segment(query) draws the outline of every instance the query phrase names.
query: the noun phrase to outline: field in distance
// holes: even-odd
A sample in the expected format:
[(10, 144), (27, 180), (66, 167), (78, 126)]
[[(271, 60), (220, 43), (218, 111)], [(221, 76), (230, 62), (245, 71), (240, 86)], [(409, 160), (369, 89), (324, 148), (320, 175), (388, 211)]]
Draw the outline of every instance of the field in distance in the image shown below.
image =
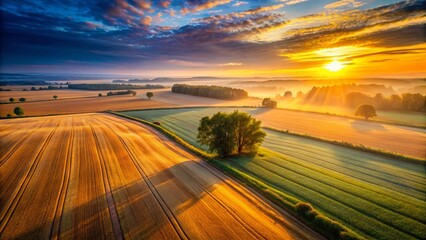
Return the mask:
[[(293, 198), (313, 204), (314, 208), (349, 227), (358, 233), (372, 239), (422, 239), (426, 237), (426, 231), (424, 227), (426, 220), (426, 172), (424, 166), (400, 161), (393, 159), (314, 140), (289, 135), (268, 130), (267, 135), (258, 155), (254, 157), (242, 157), (235, 159), (230, 159), (224, 163), (261, 181), (270, 187), (289, 196), (289, 202)], [(193, 145), (203, 148), (196, 141), (197, 127), (201, 117), (211, 115), (219, 111), (232, 111), (233, 109), (219, 108), (155, 110), (123, 112), (127, 115), (144, 119), (150, 121), (158, 121), (167, 128), (172, 130), (179, 136)], [(307, 124), (302, 118), (298, 121), (307, 128), (317, 125), (311, 118)], [(267, 112), (268, 118), (276, 121), (287, 118), (283, 115), (273, 117), (272, 112)], [(264, 109), (249, 109), (248, 112), (261, 119), (263, 113), (255, 114)], [(395, 141), (403, 147), (405, 143), (397, 138), (389, 141)], [(419, 143), (424, 143), (424, 133), (420, 133)], [(382, 136), (380, 141), (390, 140)], [(338, 127), (339, 123), (330, 123)], [(394, 133), (394, 129), (387, 132)]]
[[(312, 113), (278, 109), (252, 108), (239, 108), (240, 111), (246, 111), (257, 119), (262, 120), (262, 125), (282, 130), (319, 137), (327, 139), (347, 142), (358, 145), (362, 145), (387, 151), (425, 159), (426, 157), (426, 130), (418, 128), (406, 127), (369, 121), (349, 119), (342, 117)], [(227, 112), (233, 111), (237, 108), (189, 108), (185, 109), (163, 110), (144, 112), (127, 112), (128, 114), (156, 121), (191, 120), (192, 122), (182, 124), (192, 124), (191, 127), (197, 129), (192, 123), (199, 121), (203, 116), (212, 115), (218, 111)]]
[(29, 238), (45, 239), (49, 238), (102, 239), (120, 238), (191, 239), (222, 239), (226, 238), (253, 239), (265, 238), (308, 239), (322, 238), (291, 217), (286, 217), (269, 206), (263, 200), (196, 157), (182, 149), (156, 131), (137, 123), (106, 114), (80, 114), (76, 115), (1, 120), (0, 125), (0, 177), (0, 234), (2, 239)]

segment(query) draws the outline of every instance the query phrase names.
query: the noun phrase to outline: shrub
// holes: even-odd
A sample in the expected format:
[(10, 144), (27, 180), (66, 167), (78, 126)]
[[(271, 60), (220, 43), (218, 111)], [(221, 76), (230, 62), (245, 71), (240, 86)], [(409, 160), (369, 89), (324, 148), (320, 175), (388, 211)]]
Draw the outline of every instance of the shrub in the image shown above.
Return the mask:
[(155, 124), (159, 126), (161, 126), (161, 123), (157, 121), (154, 121), (153, 124)]
[(59, 96), (55, 95), (52, 97), (56, 100), (58, 97)]
[(17, 116), (20, 116), (24, 115), (24, 112), (22, 108), (20, 107), (15, 107), (14, 112)]
[(9, 98), (10, 103), (11, 102), (14, 102), (16, 100), (13, 98)]
[(21, 102), (25, 102), (26, 100), (26, 98), (19, 98), (20, 103)]
[(150, 100), (154, 95), (154, 93), (152, 92), (147, 92), (146, 95)]
[(314, 220), (315, 225), (316, 225), (325, 232), (329, 234), (335, 238), (340, 237), (340, 232), (344, 231), (343, 227), (338, 223), (322, 215), (317, 215)]
[(100, 94), (99, 92), (98, 97), (102, 97), (103, 96), (101, 92)]
[(300, 202), (296, 204), (296, 211), (300, 214), (305, 214), (305, 213), (313, 210), (313, 207), (308, 203), (304, 202)]

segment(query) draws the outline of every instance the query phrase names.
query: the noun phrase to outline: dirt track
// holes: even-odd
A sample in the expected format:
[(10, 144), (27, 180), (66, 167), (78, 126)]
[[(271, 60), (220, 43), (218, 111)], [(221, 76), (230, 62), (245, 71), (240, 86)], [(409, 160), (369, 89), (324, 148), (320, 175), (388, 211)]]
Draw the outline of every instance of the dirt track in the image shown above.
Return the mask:
[(2, 239), (21, 238), (26, 239), (30, 238), (43, 239), (53, 238), (102, 239), (112, 238), (199, 239), (257, 239), (261, 238), (274, 239), (315, 239), (319, 236), (291, 218), (285, 217), (269, 206), (261, 199), (194, 156), (180, 148), (157, 132), (139, 124), (106, 114), (81, 114), (75, 115), (5, 120), (0, 122), (0, 218), (0, 234)]

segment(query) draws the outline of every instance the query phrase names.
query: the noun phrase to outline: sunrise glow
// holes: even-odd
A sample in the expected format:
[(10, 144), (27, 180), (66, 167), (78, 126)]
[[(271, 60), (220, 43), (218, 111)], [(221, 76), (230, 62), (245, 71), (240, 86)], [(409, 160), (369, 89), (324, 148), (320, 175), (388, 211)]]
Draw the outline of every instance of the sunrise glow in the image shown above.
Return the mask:
[(344, 68), (344, 65), (340, 62), (336, 60), (334, 60), (334, 61), (330, 63), (325, 66), (324, 67), (328, 70), (333, 72), (337, 72)]

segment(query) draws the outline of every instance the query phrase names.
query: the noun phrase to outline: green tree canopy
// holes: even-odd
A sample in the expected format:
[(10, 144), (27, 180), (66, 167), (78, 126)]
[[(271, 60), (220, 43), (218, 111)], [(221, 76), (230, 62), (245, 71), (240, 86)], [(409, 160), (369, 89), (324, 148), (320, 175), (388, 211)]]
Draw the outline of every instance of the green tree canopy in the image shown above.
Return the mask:
[(150, 100), (154, 95), (154, 93), (152, 92), (147, 92), (146, 95)]
[(200, 143), (209, 147), (209, 151), (218, 153), (222, 157), (227, 156), (236, 151), (240, 155), (243, 151), (253, 153), (257, 151), (258, 147), (266, 135), (261, 129), (261, 121), (257, 120), (250, 115), (242, 112), (235, 111), (230, 114), (218, 112), (211, 117), (206, 116), (201, 119), (197, 138)]
[(21, 102), (25, 102), (26, 100), (26, 98), (19, 98), (20, 103)]
[(14, 102), (15, 100), (15, 99), (11, 97), (12, 98), (9, 98), (10, 103), (11, 102)]
[(369, 117), (370, 118), (377, 116), (376, 111), (376, 109), (371, 105), (364, 104), (359, 106), (358, 107), (355, 112), (355, 116), (359, 116), (364, 117), (367, 121)]
[(20, 116), (24, 115), (24, 112), (22, 108), (20, 107), (15, 107), (14, 110), (14, 114), (18, 116)]
[(52, 97), (56, 100), (58, 97), (59, 96), (55, 95)]

